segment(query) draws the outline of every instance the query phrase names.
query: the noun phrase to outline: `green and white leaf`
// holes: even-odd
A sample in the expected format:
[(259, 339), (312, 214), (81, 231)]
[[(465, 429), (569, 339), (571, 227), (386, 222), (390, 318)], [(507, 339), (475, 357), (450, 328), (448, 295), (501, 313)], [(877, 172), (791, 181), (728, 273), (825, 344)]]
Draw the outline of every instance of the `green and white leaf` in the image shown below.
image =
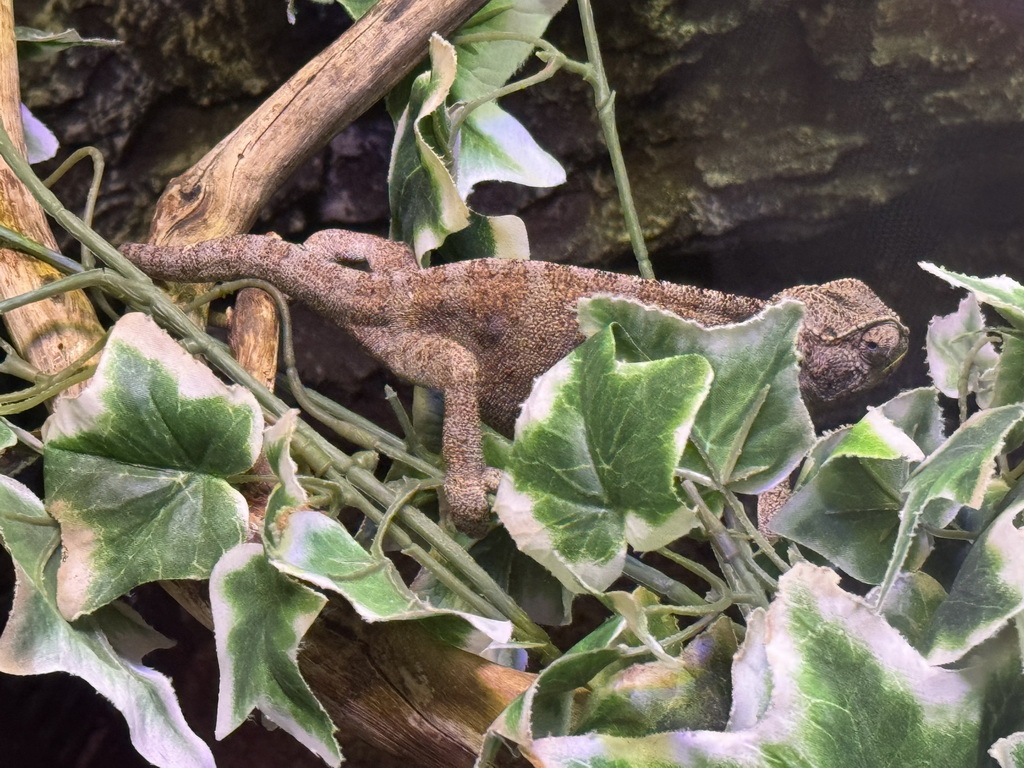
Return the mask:
[(999, 354), (995, 365), (986, 372), (981, 383), (982, 389), (978, 397), (979, 407), (990, 408), (1024, 402), (1024, 334), (1004, 328), (1000, 334), (1002, 338)]
[(803, 306), (788, 300), (771, 306), (751, 319), (737, 324), (709, 328), (629, 299), (600, 297), (581, 301), (578, 315), (584, 335), (591, 335), (611, 322), (618, 322), (645, 355), (655, 360), (674, 355), (697, 354), (706, 358), (715, 373), (711, 389), (698, 414), (681, 465), (686, 470), (714, 478), (737, 493), (759, 493), (774, 486), (790, 473), (814, 442), (813, 427), (799, 392), (795, 340), (803, 315)]
[(577, 689), (613, 664), (623, 659), (628, 648), (629, 633), (625, 621), (620, 617), (613, 616), (541, 671), (528, 689), (507, 708), (491, 727), (489, 732), (519, 744), (528, 744), (536, 735), (559, 734), (568, 732), (577, 710)]
[(600, 674), (588, 684), (591, 692), (585, 703), (579, 723), (572, 729), (575, 734), (598, 732), (615, 736), (642, 736), (658, 732), (689, 729), (723, 729), (727, 722), (732, 691), (730, 672), (737, 645), (735, 627), (729, 618), (722, 617), (689, 644), (678, 658), (640, 663), (630, 663), (610, 675)]
[(82, 38), (75, 29), (68, 29), (61, 32), (51, 32), (23, 26), (15, 26), (14, 30), (18, 55), (21, 60), (30, 60), (40, 58), (72, 47), (83, 46), (100, 46), (105, 47), (121, 45), (121, 41), (115, 39), (93, 38)]
[(172, 643), (146, 625), (134, 611), (120, 603), (108, 606), (69, 624), (58, 609), (56, 593), (59, 537), (41, 502), (21, 483), (0, 475), (0, 538), (14, 560), (16, 581), (13, 607), (0, 640), (0, 672), (17, 676), (64, 672), (84, 679), (119, 710), (125, 718), (134, 748), (150, 763), (165, 768), (185, 766), (211, 767), (215, 764), (211, 752), (185, 722), (169, 679), (141, 663), (141, 658), (154, 649), (171, 647)]
[[(942, 418), (934, 388), (907, 391), (878, 408), (872, 408), (860, 422), (823, 438), (812, 452), (813, 467), (803, 474), (793, 496), (776, 514), (769, 525), (772, 532), (810, 548), (858, 580), (872, 584), (882, 581), (891, 558), (905, 498), (903, 488), (914, 468), (942, 443)], [(917, 555), (925, 555), (930, 547), (921, 539)]]
[[(958, 398), (959, 383), (967, 355), (974, 344), (986, 331), (985, 321), (974, 293), (970, 294), (960, 302), (956, 312), (947, 315), (934, 317), (929, 324), (926, 339), (927, 360), (931, 377), (937, 389), (948, 397)], [(979, 379), (984, 380), (984, 376), (996, 363), (999, 357), (990, 344), (978, 349), (970, 369), (967, 384), (967, 392), (979, 392)]]
[(454, 47), (436, 35), (431, 38), (430, 49), (431, 69), (414, 78), (408, 102), (397, 123), (389, 174), (390, 201), (392, 214), (392, 236), (409, 243), (422, 263), (426, 254), (439, 248), (454, 233), (462, 235), (450, 246), (460, 253), (483, 257), (528, 258), (529, 252), (525, 226), (516, 216), (484, 217), (470, 210), (456, 183), (458, 169), (452, 132), (454, 128), (446, 105), (456, 77), (456, 55)]
[(1024, 286), (1005, 275), (987, 278), (977, 278), (950, 271), (926, 262), (920, 262), (922, 269), (944, 280), (955, 287), (965, 288), (973, 293), (979, 302), (990, 305), (1017, 330), (1024, 330)]
[(7, 449), (17, 444), (18, 440), (17, 436), (5, 419), (0, 418), (0, 455)]
[[(565, 182), (565, 171), (557, 161), (540, 147), (522, 124), (492, 101), (470, 112), (462, 127), (455, 175), (460, 193), (465, 200), (480, 181), (505, 181), (533, 187), (553, 187)], [(458, 69), (451, 93), (455, 100), (466, 102), (486, 96), (502, 86), (519, 70), (534, 48), (531, 44), (515, 40), (493, 40), (456, 46)], [(493, 33), (515, 35), (525, 39), (540, 38), (554, 15), (565, 5), (566, 0), (491, 0), (460, 30), (461, 34), (472, 35)]]
[(1017, 732), (1009, 736), (998, 740), (988, 752), (998, 763), (1001, 768), (1024, 768), (1024, 732)]
[(266, 455), (280, 481), (268, 500), (264, 532), (264, 544), (270, 563), (282, 573), (343, 595), (365, 621), (430, 619), (432, 630), (467, 650), (481, 652), (492, 643), (507, 643), (511, 637), (511, 622), (489, 619), (465, 612), (440, 609), (422, 601), (405, 585), (393, 564), (382, 552), (369, 552), (357, 543), (343, 526), (326, 515), (308, 508), (305, 491), (298, 482), (288, 448), (294, 428), (295, 411), (287, 413), (266, 433)]
[(1024, 496), (1017, 493), (971, 547), (950, 589), (949, 595), (937, 608), (921, 648), (932, 664), (947, 664), (958, 660), (967, 652), (994, 635), (1008, 624), (1009, 620), (1024, 610), (1024, 533), (1021, 529), (1021, 516), (1024, 511)]
[(603, 590), (621, 575), (627, 544), (641, 550), (657, 548), (688, 532), (695, 524), (694, 513), (679, 502), (674, 489), (674, 470), (697, 413), (708, 392), (712, 376), (709, 364), (697, 355), (648, 356), (639, 354), (633, 342), (616, 324), (610, 324), (537, 379), (518, 419), (511, 458), (498, 490), (494, 509), (519, 548), (539, 561), (571, 590)]
[(243, 540), (248, 511), (244, 499), (224, 478), (248, 470), (259, 454), (263, 419), (254, 397), (245, 388), (225, 386), (210, 370), (185, 352), (147, 316), (134, 312), (121, 318), (113, 329), (93, 379), (76, 399), (62, 400), (43, 428), (47, 509), (60, 524), (65, 557), (58, 574), (58, 602), (65, 616), (72, 619), (90, 612), (143, 583), (164, 579), (206, 579), (223, 553)]
[[(902, 572), (898, 577), (880, 613), (891, 626), (898, 630), (916, 650), (924, 653), (925, 636), (929, 629), (937, 609), (947, 597), (947, 592), (937, 580), (922, 571)], [(870, 602), (876, 600), (877, 587), (869, 592), (866, 599)]]
[(255, 708), (330, 765), (339, 766), (342, 761), (333, 723), (300, 674), (297, 659), (299, 644), (327, 601), (323, 595), (283, 575), (268, 563), (261, 545), (242, 543), (226, 553), (216, 565), (210, 580), (210, 592), (220, 676), (216, 736), (219, 741), (237, 729)]
[(900, 524), (893, 552), (878, 594), (879, 605), (884, 603), (888, 592), (900, 571), (904, 569), (918, 526), (923, 523), (939, 530), (949, 524), (961, 506), (981, 509), (988, 489), (997, 478), (995, 460), (998, 454), (1018, 447), (1020, 440), (1019, 431), (1014, 428), (1024, 420), (1024, 405), (1008, 405), (976, 413), (960, 426), (948, 440), (916, 469), (903, 489), (906, 499), (900, 514)]
[[(747, 635), (734, 666), (733, 709), (726, 731), (693, 730), (673, 731), (632, 738), (596, 733), (574, 736), (533, 734), (535, 740), (524, 745), (536, 765), (546, 768), (641, 768), (680, 766), (767, 768), (781, 766), (806, 768), (881, 765), (918, 765), (933, 768), (959, 768), (977, 764), (987, 690), (970, 673), (933, 667), (861, 599), (840, 590), (835, 572), (800, 563), (780, 579), (780, 590), (766, 614), (758, 610), (751, 614)], [(766, 685), (756, 685), (767, 670)]]

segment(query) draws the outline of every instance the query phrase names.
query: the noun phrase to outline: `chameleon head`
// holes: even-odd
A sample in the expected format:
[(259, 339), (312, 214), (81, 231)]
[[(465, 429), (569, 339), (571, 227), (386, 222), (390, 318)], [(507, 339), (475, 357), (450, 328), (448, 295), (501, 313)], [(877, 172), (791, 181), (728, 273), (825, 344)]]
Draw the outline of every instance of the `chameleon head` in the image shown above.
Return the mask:
[(801, 356), (800, 387), (805, 399), (812, 405), (834, 401), (875, 386), (890, 374), (901, 361), (908, 349), (908, 331), (897, 315), (882, 302), (866, 284), (856, 279), (843, 279), (816, 286), (799, 286), (782, 292), (776, 298), (796, 298), (806, 305), (806, 313), (798, 339), (798, 346)]

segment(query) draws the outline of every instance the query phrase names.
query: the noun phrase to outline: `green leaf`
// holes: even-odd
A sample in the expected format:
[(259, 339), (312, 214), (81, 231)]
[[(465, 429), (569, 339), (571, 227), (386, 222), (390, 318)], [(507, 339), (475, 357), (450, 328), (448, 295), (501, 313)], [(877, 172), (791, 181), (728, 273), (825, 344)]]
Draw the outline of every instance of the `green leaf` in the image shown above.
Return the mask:
[[(932, 576), (920, 571), (900, 573), (882, 609), (881, 614), (889, 624), (899, 631), (916, 650), (925, 653), (925, 637), (937, 609), (947, 597), (947, 592)], [(869, 592), (867, 598), (869, 602), (875, 600), (876, 589)]]
[(995, 459), (999, 453), (1016, 448), (1019, 440), (1010, 441), (1011, 433), (1024, 419), (1024, 405), (1011, 405), (979, 412), (970, 417), (947, 441), (917, 468), (903, 489), (907, 497), (900, 513), (900, 524), (892, 556), (878, 594), (879, 604), (884, 604), (887, 593), (905, 564), (918, 524), (924, 523), (935, 528), (943, 528), (952, 520), (961, 505), (980, 510), (990, 484), (995, 480)]
[(168, 678), (141, 664), (141, 658), (154, 649), (171, 647), (172, 643), (147, 626), (135, 612), (121, 604), (110, 605), (71, 624), (58, 611), (56, 593), (59, 535), (42, 504), (26, 487), (8, 477), (0, 476), (0, 537), (14, 560), (16, 581), (13, 607), (0, 640), (0, 672), (16, 675), (29, 675), (63, 672), (82, 678), (112, 703), (125, 716), (134, 748), (150, 763), (168, 768), (215, 765), (209, 748), (191, 731), (184, 719)]
[(190, 356), (144, 314), (126, 314), (114, 327), (92, 381), (76, 399), (62, 400), (43, 428), (45, 479), (49, 512), (60, 522), (65, 558), (58, 573), (58, 601), (64, 615), (71, 619), (90, 612), (143, 583), (163, 579), (206, 579), (223, 553), (243, 540), (248, 512), (244, 499), (224, 479), (248, 469), (258, 457), (263, 418), (254, 397), (245, 388), (224, 386), (210, 370)]
[(226, 553), (214, 569), (210, 582), (210, 590), (218, 660), (221, 673), (216, 730), (217, 740), (222, 739), (235, 730), (255, 708), (330, 765), (339, 766), (342, 760), (331, 720), (300, 674), (297, 658), (299, 644), (327, 601), (321, 594), (282, 575), (267, 562), (261, 545), (242, 543)]
[(448, 148), (450, 122), (445, 109), (445, 101), (454, 82), (456, 71), (455, 49), (436, 35), (431, 38), (430, 49), (431, 68), (414, 79), (408, 103), (397, 124), (389, 180), (393, 235), (411, 245), (419, 258), (440, 246), (448, 235), (470, 225), (470, 212), (457, 190), (449, 165), (451, 160)]
[(998, 357), (995, 366), (988, 370), (983, 378), (982, 385), (988, 385), (988, 390), (979, 393), (978, 402), (981, 407), (990, 408), (1024, 402), (1024, 337), (1019, 333), (1003, 329), (1001, 333), (1002, 340)]
[(613, 617), (544, 669), (525, 692), (498, 719), (492, 727), (493, 732), (520, 744), (527, 744), (534, 738), (551, 734), (568, 733), (578, 708), (577, 690), (608, 667), (624, 657), (625, 646), (612, 646), (613, 641), (623, 639), (626, 623)]
[(294, 428), (296, 412), (291, 410), (266, 432), (266, 454), (280, 481), (268, 500), (264, 531), (264, 544), (270, 563), (282, 573), (343, 595), (365, 621), (431, 619), (433, 630), (449, 640), (456, 637), (459, 646), (474, 651), (483, 651), (491, 642), (506, 643), (511, 637), (510, 622), (488, 619), (465, 612), (440, 609), (423, 602), (405, 585), (393, 563), (381, 552), (368, 552), (356, 542), (344, 527), (326, 515), (308, 508), (306, 494), (298, 482), (288, 448)]
[(512, 258), (528, 258), (529, 250), (525, 227), (516, 216), (484, 217), (470, 210), (456, 182), (458, 171), (452, 136), (453, 127), (446, 103), (457, 76), (455, 48), (435, 34), (430, 43), (431, 69), (417, 76), (413, 82), (408, 102), (397, 123), (389, 177), (389, 185), (393, 236), (410, 244), (421, 261), (428, 252), (438, 249), (452, 235), (459, 234), (446, 248), (449, 259), (490, 256)]
[(1021, 517), (1024, 512), (1024, 495), (1017, 493), (971, 547), (946, 599), (938, 606), (921, 648), (932, 664), (946, 664), (958, 660), (971, 649), (993, 636), (1024, 609), (1024, 534)]
[(74, 29), (68, 29), (61, 32), (50, 32), (17, 25), (14, 29), (18, 55), (21, 60), (30, 60), (44, 57), (71, 47), (82, 46), (119, 46), (122, 42), (114, 39), (92, 38), (82, 38)]
[[(565, 183), (565, 173), (559, 163), (539, 146), (521, 123), (491, 101), (470, 112), (462, 128), (456, 174), (460, 194), (466, 199), (476, 184), (482, 181), (502, 181), (537, 187), (550, 187)], [(518, 71), (534, 48), (531, 44), (514, 40), (495, 40), (456, 46), (458, 70), (452, 89), (453, 99), (466, 102), (488, 95), (503, 85)], [(565, 5), (566, 0), (491, 0), (460, 31), (465, 34), (511, 34), (526, 39), (541, 37), (553, 16)]]
[(941, 278), (951, 285), (967, 289), (973, 293), (979, 302), (990, 305), (1016, 329), (1024, 331), (1024, 286), (1005, 275), (988, 278), (977, 278), (946, 270), (926, 262), (920, 262), (921, 268), (928, 272)]
[[(927, 358), (930, 374), (937, 389), (948, 397), (958, 398), (959, 382), (967, 354), (977, 339), (985, 333), (986, 327), (977, 299), (971, 293), (960, 302), (957, 311), (948, 315), (934, 317), (929, 324), (926, 341)], [(998, 355), (990, 344), (977, 351), (969, 373), (967, 392), (979, 392), (979, 380), (997, 361)]]
[(813, 466), (809, 473), (804, 473), (792, 497), (775, 515), (768, 526), (772, 532), (808, 547), (860, 581), (876, 584), (882, 581), (892, 554), (905, 497), (903, 488), (914, 468), (941, 443), (941, 414), (934, 389), (926, 388), (905, 392), (882, 406), (871, 409), (859, 423), (823, 438), (812, 452)]
[(698, 410), (708, 391), (712, 376), (708, 362), (695, 355), (662, 356), (657, 360), (638, 355), (632, 341), (614, 323), (592, 337), (537, 380), (516, 424), (516, 436), (510, 461), (497, 492), (495, 510), (519, 548), (539, 561), (572, 590), (603, 590), (621, 574), (627, 543), (641, 550), (655, 549), (689, 531), (695, 523), (694, 514), (680, 503), (674, 491), (674, 469)]
[(1024, 768), (1024, 732), (1017, 732), (996, 742), (988, 752), (998, 763), (1001, 768)]
[[(990, 678), (980, 679), (969, 671), (951, 671), (931, 666), (892, 628), (861, 600), (840, 590), (836, 573), (800, 563), (780, 580), (780, 590), (766, 614), (759, 609), (751, 614), (746, 637), (734, 664), (734, 705), (726, 731), (691, 730), (659, 733), (639, 738), (626, 738), (597, 733), (539, 738), (525, 745), (537, 765), (546, 768), (609, 768), (690, 766), (704, 768), (822, 768), (896, 765), (935, 768), (963, 768), (977, 763)], [(767, 670), (767, 687), (740, 683), (763, 677)]]
[(0, 418), (0, 455), (7, 449), (17, 444), (18, 438), (5, 419)]
[(737, 644), (733, 623), (724, 616), (688, 645), (678, 659), (631, 664), (604, 679), (601, 675), (591, 683), (591, 692), (578, 725), (572, 729), (574, 733), (600, 732), (615, 736), (642, 736), (658, 732), (688, 729), (723, 729), (727, 721), (731, 696), (731, 667)]
[[(359, 19), (376, 4), (379, 0), (336, 0), (349, 14), (354, 19)], [(315, 0), (318, 2), (324, 2), (324, 0)]]
[(613, 321), (618, 322), (646, 356), (656, 359), (672, 355), (699, 354), (708, 360), (714, 372), (714, 382), (694, 424), (689, 444), (680, 463), (683, 468), (716, 479), (736, 493), (759, 493), (772, 487), (788, 475), (814, 442), (813, 427), (799, 393), (795, 340), (803, 314), (802, 304), (788, 300), (769, 307), (757, 316), (737, 324), (709, 328), (628, 299), (604, 297), (580, 301), (579, 317), (583, 333), (589, 335)]

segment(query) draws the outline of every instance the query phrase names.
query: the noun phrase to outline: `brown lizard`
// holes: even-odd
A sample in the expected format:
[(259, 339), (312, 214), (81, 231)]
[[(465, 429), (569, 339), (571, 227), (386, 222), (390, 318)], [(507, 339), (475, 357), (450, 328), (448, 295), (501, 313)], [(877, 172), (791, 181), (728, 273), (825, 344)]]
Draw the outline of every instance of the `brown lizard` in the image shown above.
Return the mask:
[[(240, 235), (179, 247), (125, 244), (120, 251), (154, 278), (178, 281), (210, 281), (249, 277), (267, 280), (347, 331), (397, 375), (443, 392), (445, 409), (441, 448), (447, 465), (444, 489), (453, 523), (461, 530), (477, 535), (486, 530), (489, 515), (486, 492), (495, 488), (499, 474), (485, 466), (479, 420), (509, 435), (519, 408), (528, 395), (534, 378), (551, 367), (583, 340), (576, 321), (576, 301), (595, 294), (624, 295), (713, 327), (749, 318), (773, 301), (792, 296), (808, 308), (797, 342), (801, 356), (800, 388), (805, 400), (813, 405), (837, 399), (877, 384), (901, 359), (907, 348), (907, 328), (863, 282), (850, 279), (788, 289), (767, 301), (602, 271), (537, 261), (480, 259), (421, 269), (407, 246), (381, 238), (339, 230), (323, 230), (297, 246), (272, 236)], [(343, 264), (368, 261), (369, 273)]]

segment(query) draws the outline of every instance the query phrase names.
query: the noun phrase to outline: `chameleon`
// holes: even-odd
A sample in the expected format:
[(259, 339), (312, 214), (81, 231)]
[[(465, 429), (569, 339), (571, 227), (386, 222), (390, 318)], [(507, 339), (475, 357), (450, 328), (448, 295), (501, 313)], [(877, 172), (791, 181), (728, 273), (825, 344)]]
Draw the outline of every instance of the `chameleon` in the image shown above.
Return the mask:
[[(899, 319), (862, 281), (846, 278), (823, 284), (792, 287), (766, 300), (586, 268), (539, 261), (480, 259), (422, 268), (407, 245), (371, 235), (330, 229), (315, 233), (300, 246), (271, 235), (235, 235), (179, 247), (126, 243), (120, 252), (153, 278), (183, 282), (203, 282), (242, 278), (264, 279), (350, 333), (362, 346), (398, 376), (442, 392), (446, 411), (442, 429), (442, 453), (446, 466), (443, 490), (451, 520), (460, 531), (479, 537), (489, 528), (490, 513), (486, 494), (496, 488), (501, 473), (484, 465), (480, 421), (510, 435), (520, 406), (528, 397), (533, 381), (583, 341), (575, 316), (579, 299), (600, 294), (625, 296), (712, 327), (748, 319), (770, 304), (789, 297), (805, 303), (806, 313), (796, 342), (801, 360), (799, 379), (802, 396), (812, 409), (876, 385), (897, 365), (908, 349), (908, 332)], [(368, 270), (352, 267), (366, 262)]]

